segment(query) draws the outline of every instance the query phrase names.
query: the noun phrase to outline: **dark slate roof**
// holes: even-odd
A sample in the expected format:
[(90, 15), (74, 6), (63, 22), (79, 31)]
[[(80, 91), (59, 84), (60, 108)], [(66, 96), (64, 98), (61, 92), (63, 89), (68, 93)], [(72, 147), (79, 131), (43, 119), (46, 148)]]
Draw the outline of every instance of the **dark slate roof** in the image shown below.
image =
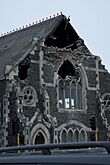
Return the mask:
[(3, 79), (4, 77), (5, 66), (7, 65), (11, 65), (14, 66), (24, 55), (32, 46), (32, 37), (35, 36), (39, 38), (39, 39), (46, 38), (51, 34), (60, 23), (62, 20), (67, 18), (63, 15), (61, 15), (56, 17), (55, 17), (42, 22), (31, 26), (17, 31), (10, 34), (6, 35), (2, 37), (0, 37), (0, 79)]

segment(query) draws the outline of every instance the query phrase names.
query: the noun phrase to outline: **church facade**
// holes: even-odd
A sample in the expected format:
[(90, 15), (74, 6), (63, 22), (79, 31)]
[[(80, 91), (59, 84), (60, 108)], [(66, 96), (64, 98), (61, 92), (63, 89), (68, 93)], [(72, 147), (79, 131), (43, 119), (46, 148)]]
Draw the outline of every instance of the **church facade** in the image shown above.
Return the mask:
[(73, 142), (97, 140), (109, 140), (110, 122), (110, 75), (103, 65), (99, 56), (94, 55), (90, 52), (82, 39), (78, 35), (70, 23), (70, 20), (62, 14), (29, 26), (10, 33), (0, 37), (0, 89), (1, 93), (0, 98), (0, 135), (1, 139), (0, 144), (2, 146), (10, 146), (31, 144), (52, 143)]

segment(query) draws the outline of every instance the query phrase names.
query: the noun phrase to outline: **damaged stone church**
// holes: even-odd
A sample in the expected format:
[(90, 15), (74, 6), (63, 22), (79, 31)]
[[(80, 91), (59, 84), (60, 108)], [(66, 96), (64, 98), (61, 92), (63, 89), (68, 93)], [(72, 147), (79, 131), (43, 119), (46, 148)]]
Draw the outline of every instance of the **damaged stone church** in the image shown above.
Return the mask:
[(101, 62), (100, 57), (91, 53), (83, 41), (77, 33), (67, 17), (61, 13), (60, 15), (54, 16), (25, 27), (17, 29), (0, 37), (0, 146), (10, 146), (32, 144), (51, 143), (74, 142), (97, 140), (109, 140), (110, 132), (110, 75)]

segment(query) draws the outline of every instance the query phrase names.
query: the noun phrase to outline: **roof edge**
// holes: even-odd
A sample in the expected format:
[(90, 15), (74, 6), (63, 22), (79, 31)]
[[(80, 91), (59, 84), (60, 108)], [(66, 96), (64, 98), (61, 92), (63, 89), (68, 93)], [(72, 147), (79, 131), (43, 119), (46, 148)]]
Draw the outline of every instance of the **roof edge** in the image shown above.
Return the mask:
[(31, 46), (24, 54), (19, 60), (18, 62), (13, 65), (5, 75), (8, 74), (18, 65), (24, 60), (35, 47), (36, 46), (40, 43), (42, 43), (40, 42), (44, 43), (44, 38), (40, 38), (42, 39), (36, 40), (33, 41)]
[(33, 27), (33, 26), (41, 23), (49, 20), (59, 16), (63, 16), (64, 18), (68, 18), (61, 12), (59, 13), (55, 14), (57, 15), (54, 14), (53, 16), (47, 17), (44, 19), (44, 18), (38, 21), (35, 21), (24, 26), (20, 27), (14, 29), (9, 31), (10, 32), (5, 32), (0, 35), (0, 39), (14, 34), (17, 33), (22, 32), (20, 31), (25, 31), (25, 30)]

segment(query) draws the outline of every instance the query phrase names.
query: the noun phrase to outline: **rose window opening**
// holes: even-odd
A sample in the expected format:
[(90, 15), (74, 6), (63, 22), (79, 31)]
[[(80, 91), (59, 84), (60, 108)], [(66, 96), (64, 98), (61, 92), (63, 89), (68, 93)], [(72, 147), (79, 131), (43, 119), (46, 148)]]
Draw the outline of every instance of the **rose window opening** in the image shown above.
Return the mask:
[(107, 109), (109, 108), (110, 110), (110, 94), (108, 94), (104, 96), (103, 101), (103, 106), (106, 110)]
[(32, 104), (35, 100), (34, 92), (33, 89), (29, 88), (26, 88), (24, 91), (23, 99), (26, 104)]

